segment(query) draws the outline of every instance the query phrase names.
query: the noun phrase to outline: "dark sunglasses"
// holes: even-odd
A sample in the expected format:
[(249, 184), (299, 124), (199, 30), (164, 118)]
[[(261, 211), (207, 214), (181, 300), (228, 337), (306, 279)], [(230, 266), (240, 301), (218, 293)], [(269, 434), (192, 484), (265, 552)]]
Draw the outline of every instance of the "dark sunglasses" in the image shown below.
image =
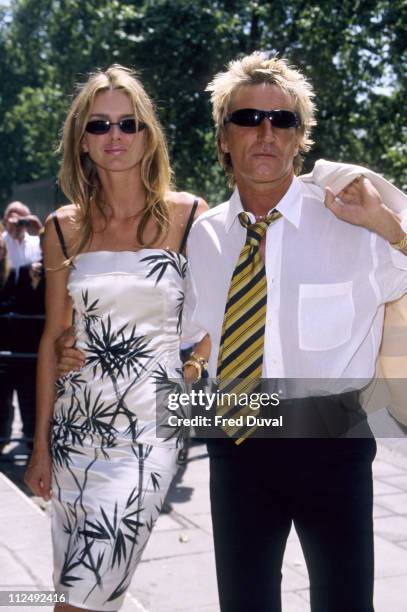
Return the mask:
[(273, 110), (267, 111), (249, 108), (237, 110), (227, 115), (224, 121), (224, 125), (231, 123), (244, 127), (258, 127), (266, 117), (274, 127), (284, 129), (300, 127), (300, 122), (298, 117), (294, 112), (286, 110)]
[(85, 129), (88, 133), (96, 135), (102, 135), (108, 133), (112, 125), (118, 125), (121, 131), (126, 134), (133, 134), (144, 129), (145, 128), (145, 124), (141, 122), (136, 123), (136, 120), (133, 118), (126, 118), (128, 119), (123, 119), (118, 122), (112, 122), (108, 120), (103, 120), (99, 119), (90, 121), (86, 124)]

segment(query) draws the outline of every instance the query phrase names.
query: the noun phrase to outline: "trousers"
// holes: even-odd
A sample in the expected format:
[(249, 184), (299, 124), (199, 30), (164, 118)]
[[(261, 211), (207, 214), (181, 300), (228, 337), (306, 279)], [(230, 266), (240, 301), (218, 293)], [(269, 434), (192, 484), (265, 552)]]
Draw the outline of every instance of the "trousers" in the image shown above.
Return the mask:
[(281, 612), (281, 586), (283, 557), (288, 536), (293, 524), (299, 537), (309, 573), (311, 612), (373, 612), (374, 553), (373, 548), (373, 497), (372, 464), (376, 451), (376, 441), (370, 437), (347, 439), (248, 439), (238, 447), (230, 439), (214, 439), (207, 441), (210, 460), (210, 491), (218, 586), (221, 612)]
[(34, 361), (22, 364), (16, 363), (7, 366), (5, 370), (0, 373), (0, 438), (5, 442), (10, 437), (14, 411), (12, 400), (14, 390), (16, 390), (18, 399), (22, 422), (23, 434), (31, 447), (35, 429), (35, 408), (36, 386), (36, 364)]

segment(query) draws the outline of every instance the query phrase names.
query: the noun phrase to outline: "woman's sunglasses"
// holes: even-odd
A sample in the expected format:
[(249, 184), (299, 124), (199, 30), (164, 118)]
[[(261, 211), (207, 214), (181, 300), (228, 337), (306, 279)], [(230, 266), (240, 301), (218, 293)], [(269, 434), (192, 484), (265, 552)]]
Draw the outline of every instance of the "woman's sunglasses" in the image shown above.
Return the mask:
[(271, 123), (273, 127), (284, 129), (292, 128), (292, 127), (296, 128), (300, 126), (300, 122), (298, 117), (294, 112), (286, 110), (273, 110), (267, 111), (249, 108), (237, 110), (227, 115), (224, 121), (224, 125), (231, 123), (244, 127), (258, 127), (266, 117)]
[(86, 132), (96, 135), (102, 135), (108, 133), (112, 125), (118, 125), (121, 131), (126, 134), (133, 134), (144, 129), (146, 125), (138, 120), (137, 124), (135, 118), (126, 118), (128, 119), (123, 119), (118, 122), (112, 122), (108, 120), (92, 120), (87, 123), (85, 127)]

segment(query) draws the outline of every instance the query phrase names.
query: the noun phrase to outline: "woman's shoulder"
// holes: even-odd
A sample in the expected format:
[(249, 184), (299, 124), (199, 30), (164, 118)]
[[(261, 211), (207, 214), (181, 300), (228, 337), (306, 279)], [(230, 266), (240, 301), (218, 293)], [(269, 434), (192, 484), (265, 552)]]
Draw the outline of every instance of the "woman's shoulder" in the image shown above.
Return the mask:
[(44, 244), (45, 250), (49, 253), (53, 252), (59, 256), (62, 252), (65, 260), (65, 252), (70, 253), (72, 244), (74, 243), (77, 234), (76, 217), (77, 206), (73, 204), (68, 204), (58, 208), (49, 215), (45, 222), (45, 231)]
[(194, 203), (197, 202), (198, 204), (194, 217), (195, 218), (204, 212), (209, 209), (207, 202), (202, 198), (187, 192), (180, 192), (170, 191), (167, 195), (167, 200), (173, 205), (175, 214), (181, 216), (185, 221), (189, 217)]
[(52, 215), (56, 215), (60, 223), (73, 223), (78, 207), (74, 204), (67, 204), (57, 208)]
[(63, 232), (69, 238), (75, 231), (75, 219), (77, 210), (77, 206), (74, 204), (68, 204), (59, 207), (48, 216), (45, 223), (46, 230), (51, 228), (54, 229), (58, 224)]

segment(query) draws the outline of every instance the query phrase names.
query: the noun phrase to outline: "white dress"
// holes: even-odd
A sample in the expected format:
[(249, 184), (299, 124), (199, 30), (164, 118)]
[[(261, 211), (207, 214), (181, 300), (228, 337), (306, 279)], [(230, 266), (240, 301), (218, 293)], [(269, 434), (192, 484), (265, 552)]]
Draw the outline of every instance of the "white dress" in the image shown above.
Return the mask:
[(181, 380), (182, 372), (179, 351), (187, 262), (183, 254), (159, 249), (143, 249), (136, 252), (91, 252), (78, 255), (70, 274), (68, 289), (74, 303), (77, 346), (86, 353), (86, 364), (81, 370), (58, 380), (52, 431), (51, 448), (53, 460), (53, 514), (54, 580), (56, 589), (68, 592), (70, 605), (96, 610), (118, 610), (160, 510), (175, 470), (179, 437), (156, 438), (156, 389), (168, 387), (169, 379)]

